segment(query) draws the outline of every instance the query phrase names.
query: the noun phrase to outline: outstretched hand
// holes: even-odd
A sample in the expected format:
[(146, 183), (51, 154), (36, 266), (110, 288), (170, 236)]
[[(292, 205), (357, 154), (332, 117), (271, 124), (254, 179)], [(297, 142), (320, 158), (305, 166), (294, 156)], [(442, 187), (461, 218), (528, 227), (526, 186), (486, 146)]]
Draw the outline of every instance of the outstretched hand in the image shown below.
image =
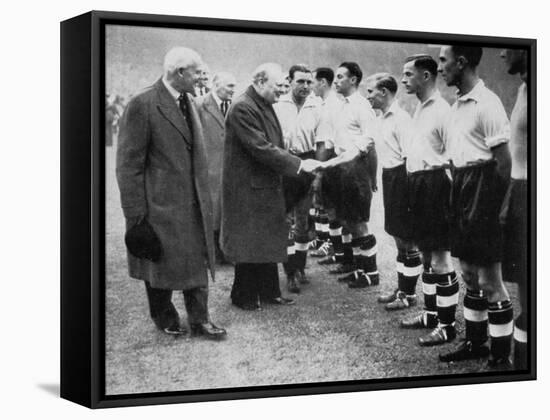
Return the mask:
[(306, 159), (301, 162), (301, 171), (308, 173), (311, 173), (321, 167), (322, 164), (323, 163), (314, 159)]

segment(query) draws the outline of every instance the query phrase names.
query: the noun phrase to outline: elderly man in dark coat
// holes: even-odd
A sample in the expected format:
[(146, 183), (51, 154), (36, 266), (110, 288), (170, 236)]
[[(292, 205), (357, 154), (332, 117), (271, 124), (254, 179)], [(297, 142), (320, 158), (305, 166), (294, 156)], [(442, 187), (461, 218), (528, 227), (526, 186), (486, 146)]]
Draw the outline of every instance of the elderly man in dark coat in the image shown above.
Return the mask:
[(151, 316), (158, 328), (168, 334), (179, 335), (186, 333), (179, 320), (179, 315), (171, 300), (173, 290), (183, 290), (189, 325), (194, 335), (204, 335), (209, 338), (222, 338), (226, 332), (210, 322), (207, 309), (208, 287), (207, 267), (213, 268), (212, 206), (208, 183), (208, 174), (201, 125), (191, 97), (195, 83), (200, 76), (201, 58), (196, 52), (187, 48), (178, 47), (168, 51), (164, 61), (164, 75), (154, 85), (135, 95), (129, 103), (121, 120), (120, 137), (117, 153), (117, 178), (121, 195), (121, 202), (127, 224), (127, 235), (145, 225), (156, 235), (162, 251), (160, 256), (138, 257), (129, 246), (128, 263), (130, 277), (145, 281)]
[(291, 304), (292, 300), (281, 297), (277, 267), (277, 263), (287, 261), (286, 247), (288, 230), (282, 186), (282, 176), (297, 177), (301, 171), (312, 172), (321, 164), (314, 160), (302, 160), (283, 149), (282, 131), (272, 105), (280, 96), (284, 77), (280, 65), (268, 63), (258, 67), (253, 75), (253, 83), (233, 104), (226, 119), (226, 137), (223, 169), (221, 242), (222, 250), (231, 261), (235, 261), (235, 277), (231, 295), (233, 304), (247, 310), (261, 309), (261, 302), (280, 304)]
[(236, 83), (236, 79), (232, 74), (225, 72), (220, 72), (215, 75), (213, 79), (213, 89), (204, 96), (195, 98), (198, 108), (199, 114), (203, 129), (208, 165), (208, 170), (209, 186), (212, 198), (214, 217), (214, 233), (217, 258), (218, 262), (224, 262), (224, 258), (219, 247), (219, 236), (221, 220), (221, 191), (223, 159), (225, 135), (225, 119), (234, 94)]

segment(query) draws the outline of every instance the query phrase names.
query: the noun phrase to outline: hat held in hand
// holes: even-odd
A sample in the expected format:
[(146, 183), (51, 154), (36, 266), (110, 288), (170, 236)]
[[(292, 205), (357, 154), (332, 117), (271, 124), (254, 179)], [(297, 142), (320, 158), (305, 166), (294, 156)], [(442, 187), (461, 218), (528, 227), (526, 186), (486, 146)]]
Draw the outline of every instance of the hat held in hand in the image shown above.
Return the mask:
[(150, 261), (157, 262), (160, 258), (162, 253), (162, 249), (160, 241), (149, 222), (145, 219), (144, 219), (129, 229), (128, 230), (125, 235), (125, 241), (128, 251), (134, 256), (138, 258), (152, 260)]

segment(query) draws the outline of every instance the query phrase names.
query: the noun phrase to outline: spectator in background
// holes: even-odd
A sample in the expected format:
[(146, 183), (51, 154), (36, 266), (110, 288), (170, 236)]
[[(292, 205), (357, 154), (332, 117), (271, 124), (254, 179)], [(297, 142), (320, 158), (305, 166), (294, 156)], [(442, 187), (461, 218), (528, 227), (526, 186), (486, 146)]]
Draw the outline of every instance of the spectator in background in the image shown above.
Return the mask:
[(211, 90), (210, 77), (210, 71), (209, 67), (205, 63), (201, 69), (201, 73), (199, 78), (195, 86), (194, 91), (194, 96), (201, 97), (207, 94)]
[(225, 72), (220, 72), (213, 77), (213, 89), (204, 96), (196, 98), (197, 106), (203, 129), (208, 167), (208, 177), (210, 190), (212, 197), (214, 216), (214, 230), (217, 261), (220, 263), (225, 262), (224, 256), (220, 249), (219, 245), (221, 218), (221, 193), (222, 173), (225, 133), (225, 118), (231, 104), (236, 84), (236, 79), (232, 74)]

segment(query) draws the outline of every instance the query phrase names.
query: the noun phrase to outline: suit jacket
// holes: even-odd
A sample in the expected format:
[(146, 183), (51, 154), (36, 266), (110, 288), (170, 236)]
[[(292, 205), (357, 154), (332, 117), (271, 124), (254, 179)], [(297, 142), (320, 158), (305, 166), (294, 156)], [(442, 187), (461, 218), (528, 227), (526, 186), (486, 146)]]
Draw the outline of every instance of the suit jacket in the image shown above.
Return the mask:
[(283, 262), (287, 259), (286, 245), (288, 230), (282, 186), (282, 176), (296, 176), (300, 165), (300, 159), (283, 149), (282, 131), (272, 106), (257, 94), (251, 85), (242, 96), (235, 100), (227, 115), (222, 185), (222, 209), (221, 242), (222, 249), (229, 260), (237, 262), (262, 263), (269, 262)]
[(145, 216), (159, 237), (163, 250), (163, 255), (157, 263), (127, 255), (130, 277), (149, 281), (152, 287), (175, 290), (185, 290), (208, 285), (207, 266), (213, 271), (214, 261), (211, 196), (208, 188), (208, 173), (200, 120), (190, 95), (187, 95), (190, 103), (189, 113), (192, 127), (188, 126), (176, 102), (160, 80), (131, 99), (121, 119), (119, 143), (117, 153), (117, 177), (124, 214), (130, 224), (136, 216)]
[(214, 230), (219, 230), (221, 222), (221, 191), (222, 173), (223, 157), (225, 134), (225, 118), (214, 98), (212, 91), (206, 95), (200, 98), (195, 98), (197, 105), (203, 129), (208, 166), (208, 173), (209, 185), (212, 197), (214, 217)]

